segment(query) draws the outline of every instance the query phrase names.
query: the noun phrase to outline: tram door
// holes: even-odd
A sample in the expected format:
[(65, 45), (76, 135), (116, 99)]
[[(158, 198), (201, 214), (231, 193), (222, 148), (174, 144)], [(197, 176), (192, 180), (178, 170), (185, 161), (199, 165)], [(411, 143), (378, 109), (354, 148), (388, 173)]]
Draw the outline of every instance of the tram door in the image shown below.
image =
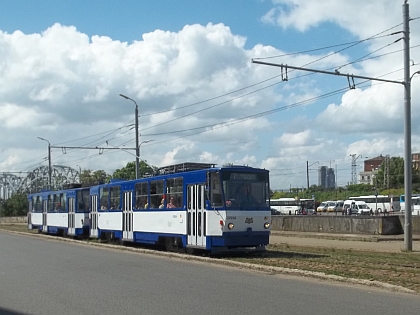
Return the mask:
[(48, 232), (47, 220), (47, 216), (48, 204), (47, 200), (43, 200), (43, 205), (42, 222), (42, 231), (46, 233)]
[(132, 197), (132, 193), (131, 191), (127, 191), (123, 193), (123, 210), (122, 214), (123, 224), (123, 239), (132, 241), (133, 239), (133, 208)]
[(99, 233), (98, 232), (98, 196), (96, 195), (92, 195), (91, 198), (91, 204), (90, 223), (90, 236), (93, 237), (98, 237)]
[(187, 200), (188, 208), (187, 219), (188, 245), (204, 247), (206, 246), (206, 222), (205, 199), (205, 184), (198, 184), (196, 185), (188, 185)]
[(74, 236), (75, 234), (75, 199), (74, 197), (70, 197), (68, 200), (68, 234)]

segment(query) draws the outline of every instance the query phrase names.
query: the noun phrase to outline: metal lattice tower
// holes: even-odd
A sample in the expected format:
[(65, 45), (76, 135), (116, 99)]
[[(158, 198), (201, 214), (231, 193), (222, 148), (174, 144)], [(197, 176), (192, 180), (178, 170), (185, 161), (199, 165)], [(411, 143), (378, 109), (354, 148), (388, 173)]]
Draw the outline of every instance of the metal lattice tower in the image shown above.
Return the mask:
[(385, 157), (384, 164), (384, 187), (385, 187), (389, 190), (390, 183), (389, 180), (390, 162), (390, 155), (386, 155)]
[[(49, 167), (47, 166), (41, 166), (23, 175), (18, 174), (21, 176), (14, 175), (17, 173), (10, 173), (6, 172), (0, 173), (0, 198), (7, 199), (12, 195), (16, 193), (31, 193), (38, 192), (45, 189), (48, 189)], [(52, 179), (52, 189), (55, 190), (62, 189), (64, 185), (79, 182), (80, 176), (79, 172), (71, 167), (59, 165), (55, 165), (51, 167)]]
[(361, 155), (354, 154), (350, 154), (351, 158), (352, 156), (351, 172), (352, 170), (351, 177), (351, 184), (357, 184), (357, 166), (356, 162), (359, 157), (361, 157)]

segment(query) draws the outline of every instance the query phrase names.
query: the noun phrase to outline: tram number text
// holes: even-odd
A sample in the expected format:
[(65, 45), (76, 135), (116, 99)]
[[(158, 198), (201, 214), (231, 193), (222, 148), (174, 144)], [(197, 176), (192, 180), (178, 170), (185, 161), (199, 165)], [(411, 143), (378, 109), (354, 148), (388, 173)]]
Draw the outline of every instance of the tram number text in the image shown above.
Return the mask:
[(236, 216), (227, 216), (226, 220), (236, 220)]

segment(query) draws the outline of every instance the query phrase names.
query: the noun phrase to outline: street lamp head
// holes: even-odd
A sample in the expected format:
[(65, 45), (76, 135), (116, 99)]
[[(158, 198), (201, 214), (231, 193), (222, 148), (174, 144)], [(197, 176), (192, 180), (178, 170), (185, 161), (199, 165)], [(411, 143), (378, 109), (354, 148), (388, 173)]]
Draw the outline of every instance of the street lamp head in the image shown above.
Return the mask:
[(130, 99), (130, 98), (122, 94), (119, 94), (120, 96), (126, 99)]
[(151, 140), (145, 140), (140, 143), (140, 145), (146, 143), (148, 143), (154, 141), (153, 139)]
[(49, 146), (50, 144), (50, 142), (48, 140), (41, 137), (37, 137), (38, 139), (48, 142)]

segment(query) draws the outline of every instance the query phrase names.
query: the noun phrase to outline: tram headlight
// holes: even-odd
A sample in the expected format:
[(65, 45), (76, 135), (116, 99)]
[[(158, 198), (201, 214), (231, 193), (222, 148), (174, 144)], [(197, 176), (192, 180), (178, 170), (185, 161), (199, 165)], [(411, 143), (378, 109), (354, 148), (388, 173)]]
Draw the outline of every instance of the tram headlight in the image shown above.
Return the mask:
[(271, 223), (268, 222), (264, 223), (264, 227), (265, 229), (269, 229), (270, 228), (270, 224)]
[(234, 224), (233, 223), (229, 223), (228, 225), (228, 229), (232, 230), (234, 228)]

